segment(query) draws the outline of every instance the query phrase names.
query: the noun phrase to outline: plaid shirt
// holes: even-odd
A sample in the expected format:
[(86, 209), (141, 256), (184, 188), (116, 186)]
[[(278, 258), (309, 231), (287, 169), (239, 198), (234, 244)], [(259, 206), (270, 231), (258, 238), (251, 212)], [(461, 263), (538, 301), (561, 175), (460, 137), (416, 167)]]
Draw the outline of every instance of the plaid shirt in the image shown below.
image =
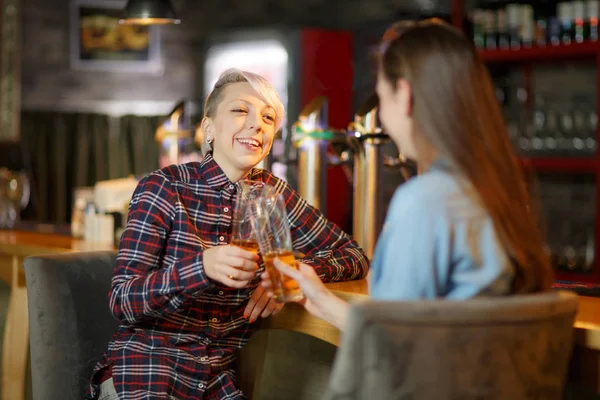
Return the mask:
[[(129, 209), (127, 225), (122, 237), (109, 298), (112, 313), (121, 323), (101, 360), (96, 366), (90, 387), (90, 399), (97, 395), (99, 371), (111, 364), (114, 384), (120, 400), (161, 399), (244, 399), (244, 395), (235, 387), (234, 352), (246, 345), (255, 327), (242, 315), (249, 298), (260, 281), (259, 273), (250, 287), (242, 289), (229, 288), (208, 278), (204, 272), (202, 259), (203, 249), (229, 243), (236, 188), (209, 154), (202, 162), (170, 166), (150, 174), (141, 180), (132, 197)], [(248, 178), (274, 186), (284, 196), (291, 228), (294, 249), (307, 255), (304, 261), (313, 265), (323, 281), (340, 281), (364, 278), (368, 271), (368, 262), (363, 252), (351, 238), (312, 207), (284, 182), (265, 170), (253, 169)]]

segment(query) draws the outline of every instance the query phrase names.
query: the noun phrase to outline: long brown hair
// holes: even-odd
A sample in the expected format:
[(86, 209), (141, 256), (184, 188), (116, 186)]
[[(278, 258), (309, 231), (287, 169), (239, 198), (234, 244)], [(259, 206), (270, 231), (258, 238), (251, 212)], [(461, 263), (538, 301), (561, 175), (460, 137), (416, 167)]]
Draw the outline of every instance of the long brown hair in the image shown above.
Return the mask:
[(435, 19), (418, 22), (399, 24), (388, 30), (388, 39), (380, 59), (380, 73), (394, 88), (398, 79), (406, 79), (412, 90), (412, 112), (417, 150), (420, 154), (430, 153), (431, 148), (450, 162), (455, 170), (469, 181), (478, 194), (481, 202), (491, 217), (497, 234), (503, 247), (514, 262), (516, 269), (513, 293), (529, 293), (547, 289), (552, 285), (553, 275), (550, 263), (532, 205), (532, 200), (527, 188), (525, 176), (509, 138), (488, 70), (479, 58), (476, 49), (462, 33), (440, 20)]

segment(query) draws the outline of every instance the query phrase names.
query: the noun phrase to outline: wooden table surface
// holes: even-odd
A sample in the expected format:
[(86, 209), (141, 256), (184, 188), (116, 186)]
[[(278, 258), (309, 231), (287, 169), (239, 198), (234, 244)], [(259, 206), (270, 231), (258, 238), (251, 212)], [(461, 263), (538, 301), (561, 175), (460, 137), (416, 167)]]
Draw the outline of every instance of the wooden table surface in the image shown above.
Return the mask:
[(10, 255), (24, 257), (36, 255), (62, 253), (74, 251), (85, 251), (108, 250), (114, 249), (114, 245), (101, 243), (91, 243), (68, 236), (46, 233), (31, 232), (4, 230), (0, 230), (0, 252)]

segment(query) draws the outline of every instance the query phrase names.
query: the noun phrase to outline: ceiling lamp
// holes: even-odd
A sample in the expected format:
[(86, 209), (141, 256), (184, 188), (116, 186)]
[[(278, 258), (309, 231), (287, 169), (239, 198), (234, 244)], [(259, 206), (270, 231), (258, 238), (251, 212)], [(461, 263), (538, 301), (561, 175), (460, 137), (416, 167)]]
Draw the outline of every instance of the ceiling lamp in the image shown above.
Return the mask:
[(143, 25), (154, 25), (177, 24), (181, 22), (176, 16), (170, 0), (129, 0), (125, 8), (123, 17), (118, 21), (122, 24)]

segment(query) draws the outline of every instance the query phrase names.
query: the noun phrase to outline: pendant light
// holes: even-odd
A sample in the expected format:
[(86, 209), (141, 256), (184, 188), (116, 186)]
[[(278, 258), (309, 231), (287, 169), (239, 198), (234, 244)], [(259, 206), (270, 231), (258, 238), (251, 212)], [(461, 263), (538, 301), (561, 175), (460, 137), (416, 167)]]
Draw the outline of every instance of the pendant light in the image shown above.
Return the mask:
[(181, 22), (176, 16), (170, 0), (129, 0), (125, 8), (123, 17), (118, 21), (122, 24), (149, 25), (155, 25), (178, 24)]

